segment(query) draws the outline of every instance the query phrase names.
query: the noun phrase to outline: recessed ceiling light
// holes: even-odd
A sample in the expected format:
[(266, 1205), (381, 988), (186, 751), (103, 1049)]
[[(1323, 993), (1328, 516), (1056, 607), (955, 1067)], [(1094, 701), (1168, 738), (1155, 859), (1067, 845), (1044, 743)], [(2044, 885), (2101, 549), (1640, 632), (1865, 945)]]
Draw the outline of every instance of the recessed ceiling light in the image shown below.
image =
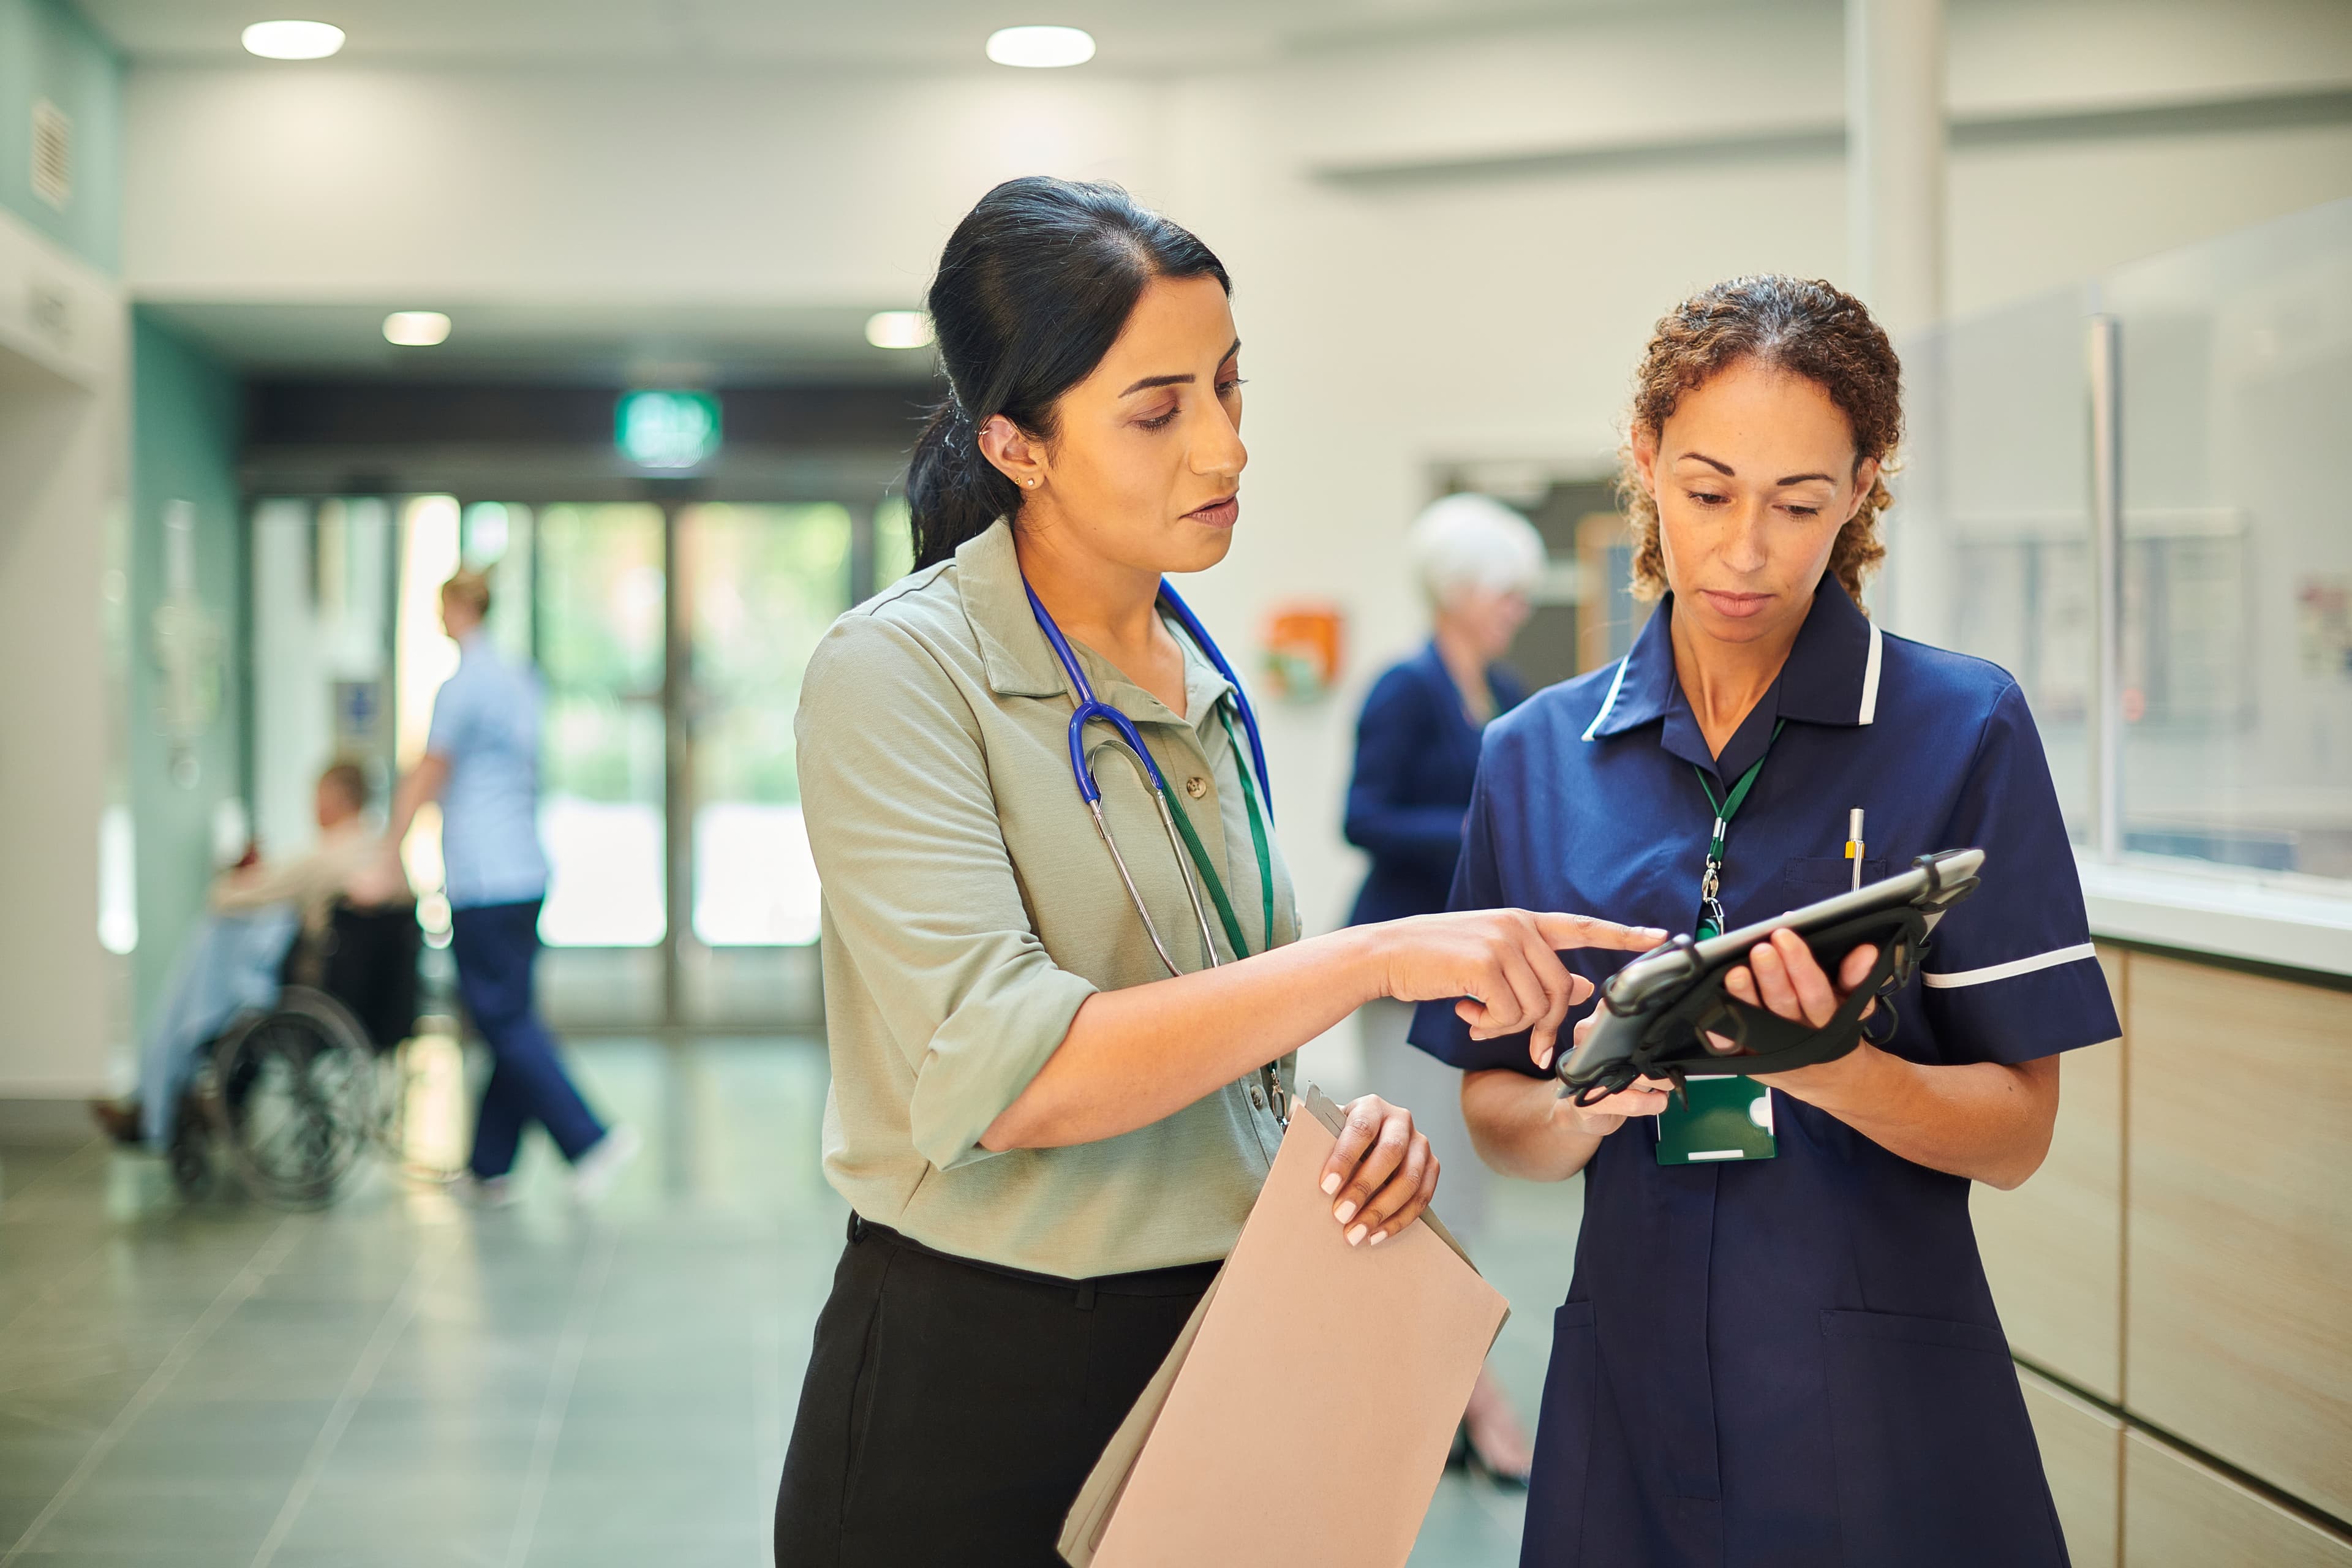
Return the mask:
[(342, 29), (326, 23), (298, 20), (277, 20), (253, 24), (243, 30), (242, 42), (247, 52), (265, 58), (281, 59), (315, 59), (335, 55), (343, 46), (346, 36)]
[(399, 346), (436, 346), (446, 341), (451, 332), (451, 320), (446, 314), (435, 311), (410, 310), (394, 312), (385, 318), (383, 328), (383, 335), (387, 342)]
[(987, 58), (1002, 65), (1028, 68), (1056, 68), (1076, 66), (1090, 60), (1097, 51), (1094, 38), (1083, 29), (1058, 26), (1023, 26), (1000, 29), (990, 36), (986, 47)]
[(934, 342), (934, 333), (929, 319), (923, 312), (912, 310), (885, 310), (870, 316), (866, 326), (866, 340), (873, 346), (885, 349), (906, 350), (925, 348)]

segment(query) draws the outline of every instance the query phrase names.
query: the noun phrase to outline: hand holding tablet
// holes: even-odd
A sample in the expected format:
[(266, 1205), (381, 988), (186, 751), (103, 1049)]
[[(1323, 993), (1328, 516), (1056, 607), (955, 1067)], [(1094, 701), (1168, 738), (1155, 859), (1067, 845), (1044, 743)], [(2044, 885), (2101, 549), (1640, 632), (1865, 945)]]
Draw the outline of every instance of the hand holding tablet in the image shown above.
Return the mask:
[[(1764, 921), (1700, 941), (1682, 936), (1633, 961), (1604, 984), (1595, 1023), (1559, 1063), (1557, 1072), (1580, 1106), (1589, 1107), (1646, 1077), (1677, 1082), (1688, 1068), (1756, 1076), (1832, 1060), (1851, 1051), (1862, 1037), (1862, 1019), (1878, 995), (1901, 986), (1918, 967), (1934, 927), (1947, 911), (1975, 889), (1985, 856), (1970, 847), (1922, 857), (1904, 873)], [(1783, 931), (1793, 934), (1822, 971), (1853, 985), (1825, 1022), (1795, 1022), (1767, 1009), (1757, 985), (1790, 984), (1790, 974), (1758, 976), (1751, 969), (1751, 954)], [(1845, 970), (1857, 947), (1874, 948), (1879, 956), (1857, 976)], [(1733, 1055), (1708, 1045), (1709, 1034), (1732, 1043)], [(1745, 985), (1726, 986), (1734, 971), (1747, 973)]]

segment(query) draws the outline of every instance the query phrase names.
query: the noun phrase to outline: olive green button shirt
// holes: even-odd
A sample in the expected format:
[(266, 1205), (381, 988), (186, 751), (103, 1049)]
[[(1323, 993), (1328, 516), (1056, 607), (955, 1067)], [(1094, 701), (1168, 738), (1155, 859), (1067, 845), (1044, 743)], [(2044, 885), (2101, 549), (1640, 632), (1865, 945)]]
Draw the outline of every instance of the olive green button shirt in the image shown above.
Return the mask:
[[(942, 563), (912, 575), (835, 623), (807, 668), (795, 729), (801, 799), (823, 892), (823, 963), (832, 1073), (823, 1143), (826, 1177), (859, 1213), (943, 1252), (1072, 1279), (1193, 1263), (1226, 1256), (1269, 1168), (1282, 1132), (1252, 1073), (1152, 1125), (1087, 1145), (991, 1153), (978, 1141), (1053, 1054), (1088, 994), (1166, 979), (1166, 972), (1075, 786), (1066, 744), (1074, 697), (1027, 603), (1010, 528), (1002, 521)], [(1188, 661), (1182, 718), (1087, 650), (1076, 648), (1097, 695), (1135, 722), (1222, 876), (1253, 952), (1270, 944), (1236, 753), (1215, 710), (1231, 687), (1178, 631)], [(1202, 937), (1149, 783), (1099, 722), (1087, 731), (1108, 821), (1169, 952), (1188, 970), (1206, 966)], [(1277, 850), (1273, 860), (1275, 945), (1297, 940), (1295, 896)], [(1232, 959), (1213, 907), (1209, 921), (1222, 958)]]

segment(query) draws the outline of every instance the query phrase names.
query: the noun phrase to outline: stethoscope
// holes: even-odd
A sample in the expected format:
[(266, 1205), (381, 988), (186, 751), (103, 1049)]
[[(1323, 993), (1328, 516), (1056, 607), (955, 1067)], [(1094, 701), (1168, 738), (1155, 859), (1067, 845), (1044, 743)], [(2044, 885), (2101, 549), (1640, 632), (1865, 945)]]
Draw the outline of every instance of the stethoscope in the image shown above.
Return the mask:
[[(1193, 874), (1193, 856), (1181, 835), (1171, 804), (1173, 793), (1135, 725), (1126, 715), (1098, 699), (1069, 642), (1024, 577), (1024, 584), (1033, 614), (1069, 682), (1075, 709), (1066, 731), (1070, 765), (1079, 793), (1158, 956), (1171, 976), (1184, 973), (1160, 931), (1108, 826), (1102, 808), (1102, 793), (1087, 757), (1087, 728), (1095, 721), (1109, 726), (1117, 745), (1147, 783), (1180, 873), (1210, 966), (1222, 963), (1200, 880)], [(1268, 816), (1272, 814), (1270, 781), (1259, 723), (1238, 677), (1204, 626), (1171, 586), (1161, 582), (1157, 598), (1229, 686), (1233, 701), (1249, 742), (1253, 772)], [(1260, 1070), (1271, 1112), (1286, 1124), (1288, 1108), (1278, 1073), (1271, 1064)], [(1229, 924), (1229, 934), (1241, 952), (1238, 925)], [(1255, 830), (1255, 801), (1249, 802)], [(1261, 877), (1270, 875), (1262, 863)]]

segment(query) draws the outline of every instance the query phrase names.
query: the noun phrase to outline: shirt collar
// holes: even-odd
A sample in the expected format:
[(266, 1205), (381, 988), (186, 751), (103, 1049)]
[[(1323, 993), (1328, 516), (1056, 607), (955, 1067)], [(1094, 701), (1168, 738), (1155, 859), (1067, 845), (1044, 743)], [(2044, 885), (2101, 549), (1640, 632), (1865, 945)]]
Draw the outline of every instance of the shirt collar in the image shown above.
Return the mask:
[[(958, 548), (954, 557), (962, 607), (982, 648), (991, 690), (1000, 697), (1051, 698), (1067, 693), (1070, 685), (1030, 605), (1009, 521), (1001, 518), (987, 530)], [(1098, 698), (1135, 721), (1187, 722), (1086, 647), (1073, 642), (1073, 648)], [(1204, 733), (1217, 704), (1233, 688), (1178, 627), (1171, 626), (1186, 655), (1186, 707), (1192, 727)]]
[(1009, 522), (1001, 518), (987, 530), (961, 545), (954, 553), (958, 589), (963, 609), (982, 648), (991, 690), (1000, 697), (1050, 697), (1065, 691), (1067, 680), (1029, 605)]
[[(1832, 575), (1823, 574), (1806, 619), (1779, 677), (1727, 746), (1719, 765), (1726, 776), (1735, 776), (1762, 753), (1777, 723), (1784, 720), (1847, 727), (1869, 725), (1874, 719), (1883, 652), (1883, 632), (1860, 609)], [(1618, 735), (1664, 720), (1662, 742), (1668, 750), (1702, 766), (1718, 765), (1706, 752), (1675, 673), (1670, 628), (1673, 602), (1671, 594), (1653, 615), (1617, 669), (1601, 710), (1584, 732), (1586, 742)]]

